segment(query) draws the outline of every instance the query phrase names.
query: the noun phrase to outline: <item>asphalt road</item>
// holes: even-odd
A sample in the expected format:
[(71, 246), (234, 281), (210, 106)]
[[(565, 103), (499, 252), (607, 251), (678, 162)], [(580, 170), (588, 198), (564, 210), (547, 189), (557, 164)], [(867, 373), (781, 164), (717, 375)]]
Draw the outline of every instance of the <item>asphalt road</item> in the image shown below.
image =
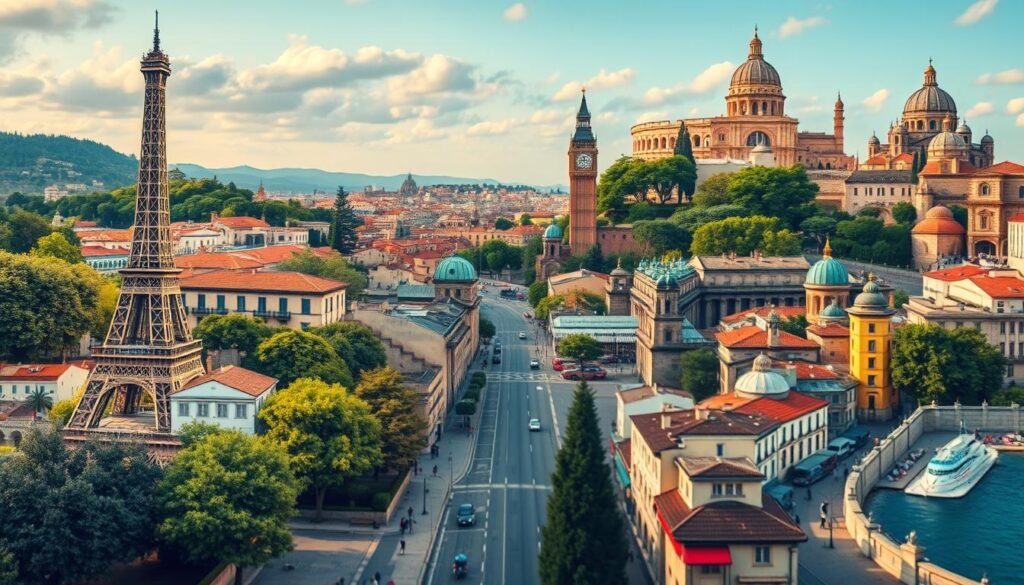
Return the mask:
[[(497, 336), (502, 342), (502, 364), (487, 364), (489, 383), (479, 428), (474, 430), (477, 443), (474, 458), (467, 476), (457, 482), (436, 543), (426, 580), (427, 585), (452, 582), (452, 559), (459, 552), (469, 557), (469, 574), (464, 583), (498, 585), (539, 584), (540, 531), (543, 525), (556, 453), (565, 425), (575, 383), (562, 381), (550, 367), (551, 352), (538, 344), (539, 336), (536, 326), (524, 319), (521, 313), (529, 308), (525, 303), (487, 299), (483, 312), (496, 326)], [(606, 441), (614, 415), (616, 382), (593, 383), (603, 433)], [(455, 515), (458, 505), (471, 502), (477, 510), (475, 527), (458, 527)], [(631, 584), (647, 583), (638, 565), (631, 567)], [(529, 432), (528, 420), (537, 417), (541, 423), (541, 432)], [(529, 370), (530, 358), (538, 358), (542, 364), (541, 370)], [(519, 340), (519, 331), (526, 331), (529, 339)]]

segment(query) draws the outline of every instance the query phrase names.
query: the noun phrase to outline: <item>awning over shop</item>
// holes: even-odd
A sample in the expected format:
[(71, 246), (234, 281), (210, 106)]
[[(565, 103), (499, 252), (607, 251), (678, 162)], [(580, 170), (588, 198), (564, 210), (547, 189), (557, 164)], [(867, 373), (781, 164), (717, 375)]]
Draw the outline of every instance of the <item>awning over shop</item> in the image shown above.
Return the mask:
[(617, 451), (614, 458), (615, 470), (620, 482), (624, 488), (631, 485), (629, 473), (624, 464), (619, 453)]
[(683, 545), (682, 550), (682, 554), (683, 560), (686, 565), (731, 565), (732, 563), (730, 551), (728, 546), (712, 547), (700, 547)]

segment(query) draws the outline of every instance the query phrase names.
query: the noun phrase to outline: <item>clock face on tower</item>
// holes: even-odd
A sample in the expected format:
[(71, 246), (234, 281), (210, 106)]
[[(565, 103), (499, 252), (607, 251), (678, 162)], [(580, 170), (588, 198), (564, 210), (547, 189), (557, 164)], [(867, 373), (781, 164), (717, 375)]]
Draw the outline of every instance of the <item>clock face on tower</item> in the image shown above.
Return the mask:
[(593, 164), (593, 159), (590, 154), (582, 153), (577, 156), (575, 160), (577, 168), (582, 169), (590, 169)]

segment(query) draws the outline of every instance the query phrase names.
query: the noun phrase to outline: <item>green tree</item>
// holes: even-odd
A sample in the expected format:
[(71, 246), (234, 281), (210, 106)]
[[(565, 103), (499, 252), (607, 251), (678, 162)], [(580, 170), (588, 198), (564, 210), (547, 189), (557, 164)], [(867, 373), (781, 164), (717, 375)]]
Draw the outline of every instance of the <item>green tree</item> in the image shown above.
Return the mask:
[(484, 317), (480, 317), (479, 322), (479, 334), (481, 338), (491, 338), (495, 336), (496, 332), (496, 327), (492, 321)]
[(968, 212), (966, 207), (961, 205), (950, 205), (949, 208), (952, 213), (955, 220), (966, 230), (968, 226)]
[(340, 185), (337, 189), (335, 202), (333, 210), (334, 214), (331, 229), (331, 248), (342, 254), (352, 254), (358, 242), (358, 236), (355, 230), (364, 223), (356, 215), (347, 200), (348, 195)]
[(280, 386), (287, 386), (299, 378), (318, 378), (329, 384), (340, 384), (348, 388), (354, 387), (354, 381), (347, 364), (324, 338), (305, 331), (286, 329), (276, 333), (259, 344), (256, 351), (260, 372), (278, 379)]
[(63, 234), (59, 232), (54, 232), (40, 238), (30, 252), (33, 256), (46, 257), (51, 257), (66, 261), (71, 264), (85, 262), (79, 248), (69, 243)]
[(747, 167), (731, 175), (728, 186), (731, 203), (744, 207), (753, 215), (774, 216), (779, 218), (787, 228), (796, 229), (803, 220), (813, 215), (816, 209), (813, 203), (819, 186), (808, 178), (805, 169), (801, 166), (797, 165), (790, 167)]
[(909, 296), (908, 292), (902, 289), (898, 289), (894, 291), (893, 306), (898, 309), (903, 307), (907, 303), (909, 302)]
[(84, 387), (74, 394), (72, 398), (56, 402), (49, 410), (48, 416), (51, 421), (61, 427), (67, 424), (73, 414), (74, 410), (84, 393)]
[(717, 356), (712, 350), (705, 348), (683, 352), (680, 357), (681, 376), (680, 380), (681, 388), (692, 394), (695, 401), (699, 402), (718, 393), (719, 389), (719, 361)]
[(524, 226), (529, 226), (534, 224), (530, 215), (526, 213), (522, 213), (519, 219), (519, 225)]
[(53, 400), (47, 391), (39, 386), (30, 392), (25, 401), (26, 405), (32, 408), (37, 415), (44, 414), (53, 407)]
[(641, 192), (645, 197), (648, 192), (654, 191), (659, 203), (664, 204), (676, 194), (682, 202), (685, 193), (692, 193), (696, 180), (696, 167), (691, 161), (681, 156), (671, 156), (666, 158), (650, 161), (645, 161), (636, 170), (636, 184), (641, 185)]
[(419, 395), (404, 384), (402, 374), (393, 368), (383, 367), (364, 372), (362, 379), (356, 388), (355, 394), (369, 404), (371, 411), (380, 423), (380, 433), (382, 460), (384, 466), (392, 469), (408, 467), (427, 443), (427, 422), (416, 411)]
[(995, 346), (988, 343), (980, 331), (967, 327), (949, 330), (937, 325), (910, 324), (897, 329), (893, 338), (891, 365), (892, 380), (896, 388), (914, 397), (920, 404), (935, 401), (941, 404), (950, 404), (958, 400), (965, 405), (976, 405), (993, 397), (1001, 389), (1007, 361)]
[[(247, 436), (238, 431), (224, 431), (210, 434), (181, 451), (171, 463), (159, 487), (162, 520), (157, 531), (161, 541), (184, 553), (185, 558), (193, 562), (231, 562), (240, 568), (261, 565), (293, 548), (293, 540), (287, 522), (294, 515), (299, 483), (290, 468), (286, 454), (281, 447), (261, 438)], [(236, 572), (235, 585), (242, 584), (242, 570)]]
[[(624, 156), (618, 159), (602, 173), (597, 192), (597, 211), (602, 212), (608, 211), (619, 212), (624, 211), (628, 199), (633, 198), (639, 200), (644, 198), (646, 194), (637, 179), (639, 169), (644, 166), (644, 161)], [(561, 226), (565, 234), (565, 226)]]
[(645, 252), (656, 256), (660, 256), (671, 250), (678, 250), (684, 254), (689, 252), (691, 242), (690, 233), (684, 228), (668, 220), (655, 220), (651, 221), (641, 221), (633, 224), (633, 232), (635, 240)]
[(261, 343), (273, 335), (274, 330), (263, 322), (242, 314), (229, 314), (227, 315), (211, 315), (203, 318), (193, 330), (193, 336), (202, 340), (204, 349), (211, 351), (232, 349), (237, 350), (243, 358), (242, 364), (249, 368), (258, 368), (256, 353), (257, 349)]
[(527, 300), (530, 305), (535, 308), (537, 307), (539, 302), (547, 296), (548, 292), (548, 284), (546, 280), (539, 280), (528, 286)]
[(592, 361), (604, 354), (604, 350), (599, 342), (592, 336), (585, 334), (569, 334), (562, 338), (557, 345), (557, 353), (562, 356), (570, 357), (578, 360), (581, 364), (586, 361)]
[(882, 210), (878, 207), (873, 206), (869, 206), (863, 208), (857, 212), (857, 217), (873, 218), (877, 219), (881, 217)]
[(307, 250), (295, 254), (279, 263), (275, 269), (281, 271), (291, 271), (349, 283), (346, 292), (346, 299), (357, 299), (363, 292), (367, 284), (367, 276), (339, 254), (333, 253), (323, 257), (312, 251)]
[(0, 252), (0, 312), (4, 317), (0, 321), (0, 358), (17, 362), (52, 357), (77, 344), (84, 333), (89, 330), (99, 310), (99, 275), (85, 264), (70, 265), (61, 260)]
[(1024, 387), (1016, 386), (1012, 386), (998, 390), (992, 399), (990, 403), (994, 406), (1010, 406), (1014, 404), (1020, 405), (1024, 405)]
[(821, 249), (829, 235), (835, 231), (837, 225), (837, 221), (830, 217), (817, 215), (808, 218), (800, 223), (800, 230), (805, 234), (813, 237), (816, 244), (816, 248)]
[(385, 347), (378, 337), (367, 326), (354, 322), (337, 322), (322, 327), (314, 328), (312, 332), (328, 341), (332, 346), (337, 354), (344, 360), (354, 378), (358, 382), (362, 372), (381, 367), (387, 364), (387, 357)]
[(510, 229), (516, 225), (511, 219), (500, 217), (495, 220), (494, 228), (502, 231)]
[(536, 319), (544, 321), (548, 319), (551, 310), (561, 307), (565, 301), (565, 295), (555, 295), (542, 298), (535, 307), (534, 315)]
[(177, 434), (182, 443), (183, 447), (188, 448), (204, 441), (211, 435), (219, 434), (225, 432), (230, 432), (230, 430), (213, 423), (198, 421), (192, 421), (181, 426)]
[(10, 229), (10, 243), (9, 251), (15, 253), (27, 253), (42, 238), (50, 234), (52, 229), (48, 221), (40, 215), (21, 209), (17, 209), (8, 216), (7, 223)]
[(700, 227), (708, 223), (732, 217), (744, 217), (750, 214), (745, 209), (739, 205), (726, 204), (707, 207), (701, 207), (694, 205), (682, 206), (668, 219), (673, 223), (677, 224), (692, 234)]
[(541, 582), (545, 585), (585, 585), (601, 583), (626, 583), (627, 543), (624, 520), (617, 504), (601, 436), (593, 394), (584, 381), (577, 386), (569, 413), (565, 440), (556, 457), (556, 468), (551, 478), (552, 490), (547, 506), (547, 520), (541, 531), (541, 548), (539, 560)]
[(536, 266), (536, 260), (543, 250), (543, 243), (540, 237), (536, 236), (529, 239), (522, 248), (522, 258), (520, 264), (524, 272), (524, 282), (532, 284), (537, 279)]
[[(680, 156), (690, 161), (690, 163), (696, 165), (692, 149), (691, 138), (684, 121), (680, 126), (673, 152), (674, 156)], [(692, 186), (686, 193), (693, 195)]]
[(328, 489), (342, 486), (347, 480), (370, 470), (382, 461), (380, 424), (371, 412), (369, 404), (347, 391), (344, 387), (314, 379), (303, 378), (271, 396), (258, 416), (268, 427), (266, 438), (283, 446), (288, 453), (291, 469), (314, 490), (317, 522), (321, 519), (324, 499)]
[(90, 335), (96, 339), (104, 339), (107, 333), (115, 311), (120, 292), (120, 276), (110, 277), (101, 276), (90, 268), (83, 265), (77, 272), (87, 280), (95, 282), (98, 290), (97, 299), (93, 312), (93, 316), (89, 331)]
[(585, 269), (597, 272), (602, 272), (604, 269), (604, 261), (600, 247), (596, 243), (588, 248), (584, 256), (581, 266)]
[(88, 443), (74, 450), (65, 449), (60, 433), (37, 426), (27, 431), (18, 454), (0, 458), (0, 493), (3, 497), (0, 507), (0, 550), (7, 550), (16, 561), (18, 585), (47, 585), (85, 582), (104, 574), (113, 563), (132, 561), (150, 549), (156, 514), (154, 488), (161, 473), (142, 446), (119, 443)]
[(733, 252), (744, 257), (757, 249), (768, 255), (794, 255), (799, 253), (799, 241), (794, 234), (782, 228), (780, 220), (774, 217), (752, 216), (750, 217), (733, 217), (703, 225), (694, 234), (691, 250), (694, 255), (716, 255)]
[(805, 314), (800, 314), (788, 318), (780, 322), (779, 327), (782, 330), (800, 337), (806, 338), (806, 330), (809, 324)]
[(712, 207), (731, 204), (732, 200), (729, 194), (729, 183), (732, 173), (717, 173), (701, 182), (697, 188), (692, 201), (695, 206), (700, 207)]
[(11, 553), (5, 549), (0, 548), (0, 585), (17, 585), (17, 565), (16, 561)]
[(917, 220), (917, 214), (916, 209), (912, 204), (905, 202), (901, 202), (894, 205), (891, 209), (891, 213), (894, 220), (899, 223), (912, 225)]

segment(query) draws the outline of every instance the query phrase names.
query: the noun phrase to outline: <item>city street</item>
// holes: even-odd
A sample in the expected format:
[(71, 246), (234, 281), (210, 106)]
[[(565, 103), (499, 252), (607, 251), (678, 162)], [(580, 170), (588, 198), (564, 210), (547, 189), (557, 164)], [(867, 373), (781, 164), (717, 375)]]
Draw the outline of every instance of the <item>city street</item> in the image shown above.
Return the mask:
[[(530, 308), (521, 302), (487, 299), (483, 314), (494, 322), (502, 347), (502, 364), (487, 364), (489, 383), (479, 428), (474, 430), (477, 442), (474, 459), (466, 476), (456, 483), (453, 498), (444, 514), (441, 529), (425, 582), (429, 585), (452, 580), (451, 564), (455, 554), (464, 553), (469, 557), (469, 583), (485, 583), (498, 585), (539, 583), (538, 559), (540, 540), (557, 448), (563, 433), (575, 383), (562, 381), (550, 366), (551, 352), (537, 341), (542, 332), (521, 314)], [(625, 373), (615, 382), (594, 382), (601, 428), (606, 442), (614, 416), (616, 383), (630, 380)], [(471, 502), (476, 509), (476, 526), (459, 528), (455, 516), (458, 505)], [(631, 571), (631, 583), (646, 583), (637, 565)], [(529, 432), (527, 422), (532, 418), (540, 419), (541, 431)], [(530, 358), (541, 360), (541, 370), (529, 370)], [(529, 339), (519, 340), (519, 331), (526, 331)], [(485, 355), (490, 363), (490, 347)]]

